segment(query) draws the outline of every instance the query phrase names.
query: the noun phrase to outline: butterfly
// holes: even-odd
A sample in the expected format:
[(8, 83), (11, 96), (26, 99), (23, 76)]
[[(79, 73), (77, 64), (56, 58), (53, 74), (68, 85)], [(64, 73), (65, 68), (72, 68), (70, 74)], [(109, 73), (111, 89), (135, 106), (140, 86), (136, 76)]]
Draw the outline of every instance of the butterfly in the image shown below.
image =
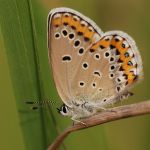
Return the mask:
[(73, 121), (81, 122), (80, 119), (92, 116), (99, 110), (105, 110), (107, 106), (111, 105), (129, 97), (133, 94), (129, 91), (136, 83), (142, 79), (143, 75), (142, 62), (140, 54), (133, 39), (127, 34), (121, 31), (110, 31), (103, 33), (101, 29), (90, 19), (82, 14), (72, 9), (68, 8), (56, 8), (51, 10), (48, 16), (48, 54), (50, 62), (52, 68), (53, 76), (58, 93), (64, 103), (58, 111), (65, 116), (70, 116)]

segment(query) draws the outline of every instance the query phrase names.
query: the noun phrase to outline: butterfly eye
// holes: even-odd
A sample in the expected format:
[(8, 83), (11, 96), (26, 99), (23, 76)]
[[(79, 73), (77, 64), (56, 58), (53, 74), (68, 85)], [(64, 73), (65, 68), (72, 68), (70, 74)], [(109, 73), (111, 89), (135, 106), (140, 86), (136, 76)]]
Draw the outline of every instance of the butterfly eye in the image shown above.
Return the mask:
[(67, 113), (67, 111), (66, 106), (62, 106), (62, 109), (63, 113)]
[(59, 113), (65, 116), (69, 115), (69, 113), (68, 115), (69, 111), (68, 107), (64, 104), (65, 105), (62, 105), (60, 109), (58, 107), (57, 109)]

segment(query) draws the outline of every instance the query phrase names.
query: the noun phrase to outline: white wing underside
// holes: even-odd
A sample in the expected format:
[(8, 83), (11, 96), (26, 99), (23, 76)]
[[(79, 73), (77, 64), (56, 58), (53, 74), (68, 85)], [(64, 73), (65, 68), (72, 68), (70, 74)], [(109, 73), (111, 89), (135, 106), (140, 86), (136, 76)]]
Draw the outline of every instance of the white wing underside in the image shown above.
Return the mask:
[[(108, 34), (109, 37), (112, 34), (109, 32), (104, 35), (94, 22), (88, 19), (84, 16), (71, 9), (61, 8), (63, 9), (54, 10), (50, 13), (49, 18), (48, 26), (49, 30), (48, 34), (49, 40), (48, 38), (49, 46), (49, 54), (50, 60), (52, 65), (53, 75), (58, 92), (63, 101), (66, 105), (71, 107), (73, 101), (84, 101), (84, 100), (88, 101), (92, 104), (98, 104), (102, 105), (112, 103), (112, 99), (113, 100), (122, 94), (125, 93), (130, 86), (125, 86), (126, 79), (122, 79), (118, 85), (123, 89), (119, 92), (115, 91), (117, 86), (116, 81), (117, 77), (122, 77), (122, 72), (118, 72), (117, 69), (121, 66), (117, 62), (119, 58), (116, 54), (116, 49), (112, 49), (110, 53), (110, 47), (102, 48), (99, 47), (96, 51), (90, 53), (90, 49), (101, 39)], [(62, 18), (62, 16), (65, 11), (70, 15), (76, 16), (80, 18), (80, 21), (86, 19), (86, 23), (94, 29), (94, 33), (92, 37), (92, 41), (85, 41), (83, 35), (78, 35), (75, 29), (69, 26), (65, 26), (64, 24), (59, 25), (59, 27), (54, 27), (52, 23), (53, 18), (56, 14), (60, 13)], [(69, 39), (69, 34), (74, 33), (74, 39)], [(80, 55), (79, 51), (82, 47), (85, 51)], [(75, 47), (75, 41), (79, 41), (79, 46)], [(110, 56), (106, 58), (105, 54), (108, 50)], [(141, 74), (142, 67), (141, 67), (136, 75)], [(110, 70), (111, 65), (115, 66), (115, 70)], [(114, 57), (114, 61), (110, 62), (110, 57)], [(109, 78), (112, 73), (115, 77), (115, 78)], [(67, 35), (63, 34), (64, 29), (67, 33)], [(56, 34), (60, 35), (56, 39)], [(138, 56), (138, 61), (141, 60)], [(116, 34), (121, 32), (115, 32)]]

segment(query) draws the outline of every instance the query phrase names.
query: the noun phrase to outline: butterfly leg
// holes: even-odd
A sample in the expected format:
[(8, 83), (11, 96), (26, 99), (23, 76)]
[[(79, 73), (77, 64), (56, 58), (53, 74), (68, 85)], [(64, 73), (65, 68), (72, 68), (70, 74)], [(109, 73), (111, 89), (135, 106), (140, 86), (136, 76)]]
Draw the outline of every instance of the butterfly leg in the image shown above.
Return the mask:
[[(81, 121), (76, 119), (77, 117), (77, 115), (74, 115), (74, 117), (73, 115), (71, 119), (75, 122), (81, 123), (82, 124), (86, 126), (86, 123), (85, 123)], [(74, 126), (74, 123), (73, 124)]]

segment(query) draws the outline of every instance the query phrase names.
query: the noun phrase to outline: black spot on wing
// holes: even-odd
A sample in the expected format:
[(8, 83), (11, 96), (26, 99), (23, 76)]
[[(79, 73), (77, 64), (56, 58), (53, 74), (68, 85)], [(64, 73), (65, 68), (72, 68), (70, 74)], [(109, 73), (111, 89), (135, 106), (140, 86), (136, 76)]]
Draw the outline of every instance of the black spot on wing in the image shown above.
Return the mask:
[(96, 51), (93, 49), (88, 50), (92, 53)]
[(77, 32), (77, 33), (79, 36), (83, 35), (83, 32), (79, 32), (81, 31)]
[(76, 30), (76, 27), (72, 25), (71, 28), (74, 30)]
[(74, 38), (74, 34), (72, 33), (69, 34), (69, 39), (73, 39)]
[(94, 71), (94, 74), (99, 76), (100, 77), (101, 76), (99, 72), (98, 71)]
[(63, 25), (66, 26), (69, 24), (66, 22), (64, 22)]
[(81, 48), (79, 50), (79, 54), (83, 54), (84, 50), (85, 49)]
[(77, 39), (74, 43), (74, 46), (77, 47), (80, 45), (80, 41), (78, 40)]
[(99, 49), (103, 49), (106, 48), (102, 45), (98, 46), (101, 48)]
[(84, 37), (84, 41), (88, 42), (90, 39), (88, 37)]
[(120, 55), (120, 53), (118, 49), (116, 49), (116, 55)]
[(116, 46), (110, 45), (110, 49), (114, 49), (115, 47)]
[(62, 61), (71, 61), (71, 56), (66, 55), (68, 56), (63, 56), (62, 59)]

